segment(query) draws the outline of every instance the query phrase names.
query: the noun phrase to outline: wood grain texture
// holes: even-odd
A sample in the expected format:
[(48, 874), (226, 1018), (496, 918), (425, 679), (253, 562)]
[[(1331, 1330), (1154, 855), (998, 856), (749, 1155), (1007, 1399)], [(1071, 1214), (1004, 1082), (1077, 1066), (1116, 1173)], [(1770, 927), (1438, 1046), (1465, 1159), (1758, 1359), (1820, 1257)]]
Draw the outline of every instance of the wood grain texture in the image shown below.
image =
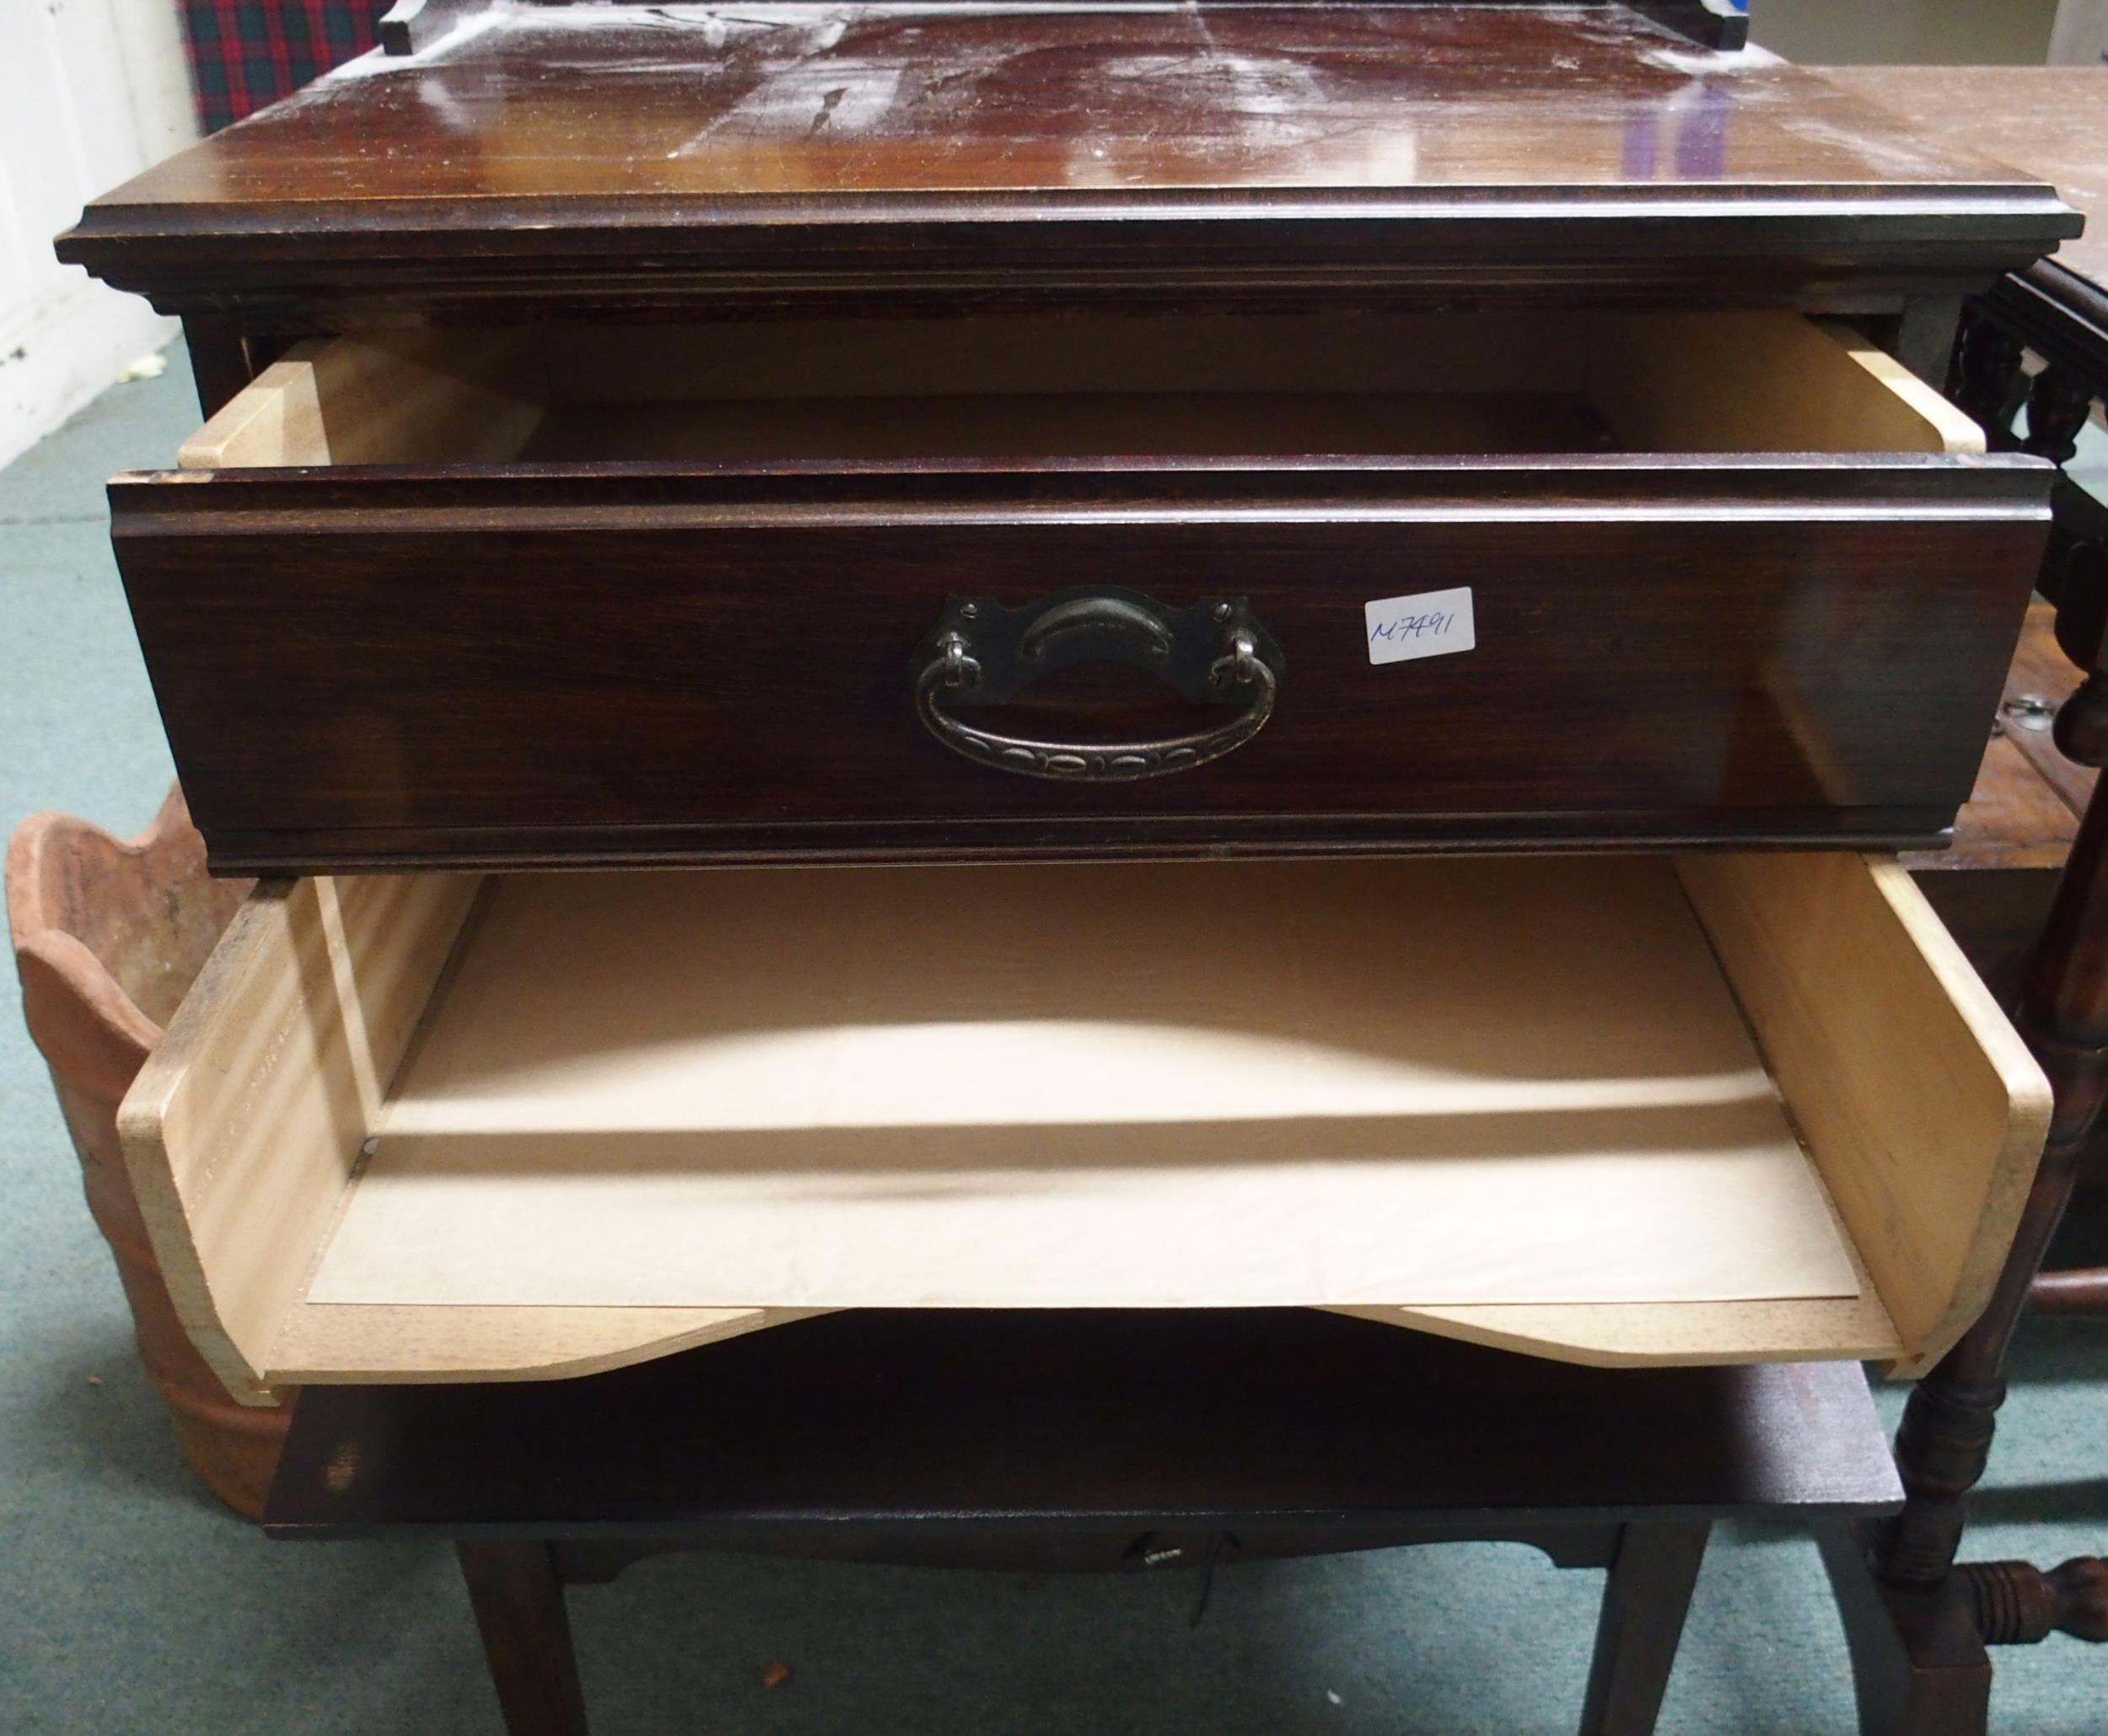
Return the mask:
[(930, 395), (1042, 395), (1061, 393), (1340, 393), (1579, 395), (1585, 386), (1589, 316), (1568, 309), (1410, 314), (1363, 308), (1236, 314), (1191, 309), (986, 309), (962, 302), (937, 316), (917, 319), (794, 318), (636, 322), (549, 320), (539, 324), (551, 400), (561, 404), (632, 406), (697, 400), (838, 400)]
[[(2040, 601), (2032, 605), (2006, 682), (2004, 700), (1969, 802), (1958, 815), (1954, 836), (1945, 849), (1912, 852), (1901, 859), (1912, 873), (1934, 876), (1974, 870), (2055, 870), (2066, 860), (2099, 774), (2064, 757), (2048, 725), (2048, 714), (2062, 706), (2078, 688), (2082, 676), (2056, 642), (2053, 606)], [(2014, 928), (1998, 948), (2003, 955), (2030, 941), (2041, 925), (2039, 909), (2023, 932)]]
[(870, 304), (942, 295), (1229, 297), (1463, 289), (1506, 297), (1622, 289), (1753, 301), (1976, 287), (2038, 257), (2076, 224), (2046, 189), (1949, 148), (1797, 69), (1701, 49), (1621, 7), (1143, 5), (1119, 9), (569, 8), (507, 8), (416, 56), (361, 62), (99, 200), (60, 245), (61, 255), (170, 309), (239, 306), (248, 325), (313, 330), (503, 300), (610, 307), (839, 298)]
[(2089, 233), (2064, 240), (2054, 255), (2059, 266), (2099, 283), (2108, 283), (2108, 67), (1820, 67), (1821, 77), (1858, 98), (1896, 115), (1913, 129), (2054, 185), (2065, 202), (2089, 219)]
[(566, 1379), (600, 1373), (805, 1317), (797, 1311), (752, 1309), (431, 1307), (302, 1303), (288, 1311), (268, 1349), (272, 1379), (290, 1385), (318, 1377), (337, 1384), (419, 1381), (454, 1384)]
[(2018, 730), (2008, 730), (1991, 738), (1971, 798), (1958, 814), (1954, 832), (1944, 848), (1908, 852), (1901, 858), (1911, 871), (1936, 874), (1972, 870), (2054, 870), (2061, 866), (2077, 833), (2078, 818), (2015, 739)]
[[(1971, 455), (1977, 432), (1858, 340), (1777, 312), (1647, 317), (960, 318), (890, 329), (794, 322), (745, 343), (728, 327), (422, 335), (354, 341), (282, 361), (186, 448), (186, 472), (116, 485), (117, 550), (164, 719), (217, 868), (1002, 853), (1737, 838), (1890, 843), (1937, 833), (1966, 794), (2002, 651), (2040, 551), (2045, 466)], [(915, 719), (910, 658), (949, 595), (987, 593), (1012, 604), (1095, 577), (1183, 596), (1245, 593), (1289, 658), (1279, 715), (1260, 740), (1203, 772), (1111, 790), (1030, 783), (957, 760)], [(1134, 739), (1185, 728), (1186, 711), (1149, 683), (1077, 671), (1041, 686), (1008, 715), (1059, 739)], [(1364, 602), (1469, 584), (1481, 624), (1473, 655), (1378, 669), (1366, 654)], [(1612, 450), (1528, 462), (1514, 448), (1563, 438)], [(255, 468), (329, 459), (340, 473), (295, 478)], [(1492, 735), (1451, 725), (1490, 710), (1512, 726)], [(368, 469), (358, 458), (423, 460), (424, 470)]]
[(540, 378), (541, 352), (522, 333), (382, 333), (368, 338), (304, 341), (271, 365), (180, 447), (177, 462), (182, 469), (401, 463), (472, 463), (513, 457), (542, 417), (546, 391)]
[[(113, 484), (116, 550), (165, 727), (216, 867), (1014, 854), (1707, 837), (1927, 841), (1969, 793), (2045, 535), (2041, 470), (2027, 459), (1782, 458), (1763, 464), (1660, 460), (927, 465), (913, 470), (788, 465), (776, 473), (639, 467), (146, 476)], [(953, 594), (1021, 603), (1095, 575), (1164, 597), (1245, 594), (1288, 659), (1277, 718), (1258, 741), (1200, 772), (1118, 787), (1046, 784), (969, 765), (929, 739), (913, 714), (911, 653)], [(1379, 669), (1368, 660), (1364, 601), (1462, 585), (1475, 588), (1480, 647), (1474, 654)], [(1186, 724), (1153, 684), (1087, 685), (1079, 675), (1004, 713), (1084, 739)]]
[(452, 1524), (486, 1534), (632, 1539), (648, 1524), (659, 1540), (825, 1548), (824, 1539), (921, 1521), (1006, 1519), (1072, 1533), (1143, 1516), (1178, 1515), (1197, 1526), (1332, 1532), (1408, 1514), (1465, 1525), (1516, 1521), (1519, 1503), (1573, 1521), (1635, 1509), (1697, 1515), (1740, 1507), (1814, 1514), (1892, 1504), (1895, 1472), (1860, 1370), (1848, 1365), (1610, 1373), (1534, 1362), (1303, 1310), (1165, 1314), (858, 1312), (827, 1317), (594, 1380), (481, 1388), (318, 1389), (298, 1416), (270, 1518), (277, 1535), (320, 1538)]
[[(2025, 1162), (2039, 1078), (1942, 933), (1886, 881), (1901, 871), (1846, 855), (1825, 858), (1727, 857), (1680, 863), (1686, 885), (1728, 888), (1700, 904), (1770, 1056), (1786, 1057), (1779, 1080), (1855, 1236), (1861, 1298), (1799, 1302), (1342, 1309), (1390, 1324), (1565, 1360), (1614, 1366), (1856, 1357), (1916, 1362), (1924, 1345), (1892, 1319), (1893, 1300), (1934, 1334), (1948, 1330), (1942, 1298), (1960, 1298), (1999, 1251), (2003, 1191)], [(333, 924), (316, 896), (293, 911), (283, 889), (261, 895), (234, 929), (180, 1018), (153, 1085), (135, 1094), (126, 1110), (132, 1164), (175, 1204), (160, 1213), (155, 1233), (193, 1276), (188, 1322), (230, 1383), (255, 1397), (277, 1381), (485, 1380), (567, 1375), (605, 1369), (802, 1317), (793, 1311), (744, 1309), (322, 1305), (298, 1299), (368, 1129), (384, 1126), (359, 1079), (379, 1076), (408, 1017), (417, 981), (430, 985), (437, 933), (428, 922), (402, 945), (403, 889), (439, 883), (394, 878), (336, 883)], [(347, 978), (357, 983), (384, 1054), (368, 1069), (340, 1036), (311, 1056), (270, 1034), (304, 1026), (298, 1017), (260, 1024), (249, 1016), (270, 995), (310, 1007), (306, 1028), (341, 1026)], [(1871, 1008), (1910, 1030), (1949, 1094), (1908, 1096), (1890, 1050), (1844, 1029)], [(1774, 955), (1800, 956), (1827, 948), (1799, 1002), (1776, 994)], [(1929, 1180), (1896, 1203), (1897, 1153)], [(267, 1119), (274, 1140), (244, 1134), (238, 1111)], [(1851, 1040), (1842, 1072), (1823, 1045)], [(230, 1319), (252, 1347), (231, 1343)]]
[[(2084, 675), (2058, 644), (2052, 624), (2056, 612), (2046, 604), (2030, 605), (2028, 621), (2008, 676), (2007, 702), (2030, 710), (2040, 705), (2060, 711), (2078, 690)], [(2009, 728), (2009, 737), (2041, 778), (2052, 787), (2073, 816), (2083, 815), (2100, 777), (2098, 769), (2068, 759), (2060, 750), (2052, 730), (2022, 728), (2015, 725)]]
[(1605, 317), (1591, 322), (1587, 391), (1607, 419), (1621, 449), (1658, 451), (1912, 451), (1977, 454), (1987, 449), (1983, 430), (1892, 357), (1842, 324), (1782, 319), (1770, 313), (1700, 314)]
[(1876, 67), (1824, 68), (1828, 79), (1921, 130), (1936, 129), (1960, 146), (2016, 165), (2058, 186), (2062, 197), (2089, 220), (2085, 234), (2067, 238), (2054, 255), (2003, 278), (1988, 290), (1985, 304), (2035, 349), (2099, 383), (2108, 377), (2108, 128), (2100, 119), (2108, 110), (2108, 67)]
[(1905, 1371), (1923, 1373), (1962, 1335), (1988, 1302), (2012, 1242), (2050, 1124), (2049, 1082), (1904, 870), (1896, 863), (1831, 855), (1689, 855), (1677, 860), (1686, 889), (1705, 923), (1801, 1132), (1906, 1346)]
[(184, 469), (488, 462), (1077, 457), (1153, 454), (1786, 452), (1981, 453), (1985, 437), (1968, 418), (1848, 327), (1771, 310), (1695, 314), (1358, 315), (971, 314), (909, 322), (810, 321), (389, 333), (297, 345), (183, 446)]
[(140, 1208), (179, 1315), (202, 1354), (237, 1397), (267, 1403), (271, 1343), (304, 1288), (309, 1266), (352, 1174), (384, 1092), (404, 1053), (476, 889), (475, 877), (426, 876), (353, 882), (306, 881), (260, 889), (236, 916), (118, 1110), (118, 1126)]
[(313, 1303), (441, 1305), (1121, 1306), (1666, 1303), (1853, 1296), (1858, 1287), (1826, 1204), (1666, 860), (1227, 864), (502, 876), (374, 1129), (379, 1136), (308, 1286)]
[[(538, 460), (1089, 456), (1148, 454), (1584, 452), (1983, 452), (1983, 432), (1944, 398), (1847, 326), (1766, 310), (1702, 314), (1277, 317), (1058, 316), (934, 320), (879, 325), (796, 320), (710, 327), (558, 328), (540, 334), (552, 407), (521, 456)], [(360, 443), (384, 454), (384, 435)]]

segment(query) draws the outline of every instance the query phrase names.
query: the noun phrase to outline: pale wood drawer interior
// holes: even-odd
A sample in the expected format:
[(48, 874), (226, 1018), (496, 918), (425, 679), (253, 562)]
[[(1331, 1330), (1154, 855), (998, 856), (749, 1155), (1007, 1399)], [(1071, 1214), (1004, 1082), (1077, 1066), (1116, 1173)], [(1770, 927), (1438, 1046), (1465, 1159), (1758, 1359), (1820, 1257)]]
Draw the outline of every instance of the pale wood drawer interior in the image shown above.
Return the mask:
[(1089, 315), (384, 332), (304, 343), (264, 372), (180, 449), (187, 470), (332, 465), (829, 460), (1207, 456), (1982, 452), (1982, 432), (1933, 390), (1848, 328), (1776, 311), (1628, 314), (1546, 310), (1521, 314), (1236, 316)]
[(1844, 854), (1606, 858), (336, 878), (266, 885), (242, 910), (121, 1110), (126, 1153), (177, 1307), (213, 1367), (245, 1398), (304, 1381), (507, 1379), (589, 1373), (838, 1306), (1315, 1305), (1564, 1359), (1621, 1364), (1868, 1357), (1921, 1368), (1948, 1346), (1988, 1297), (2039, 1155), (2050, 1106), (2042, 1076), (1915, 889), (1893, 861)]

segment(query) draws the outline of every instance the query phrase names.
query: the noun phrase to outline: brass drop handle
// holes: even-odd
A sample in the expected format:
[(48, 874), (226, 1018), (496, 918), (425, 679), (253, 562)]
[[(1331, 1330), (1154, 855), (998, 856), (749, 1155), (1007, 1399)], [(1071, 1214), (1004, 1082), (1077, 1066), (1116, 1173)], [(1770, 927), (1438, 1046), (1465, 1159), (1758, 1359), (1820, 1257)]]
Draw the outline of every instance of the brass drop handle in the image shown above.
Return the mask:
[[(1170, 609), (1138, 591), (1108, 587), (1064, 591), (1013, 611), (988, 599), (952, 599), (917, 652), (913, 668), (917, 713), (933, 737), (968, 759), (1019, 775), (1073, 782), (1125, 782), (1191, 770), (1227, 755), (1258, 734), (1273, 714), (1283, 662), (1278, 648), (1253, 618), (1245, 599), (1207, 598), (1186, 609)], [(1049, 672), (1089, 661), (1123, 663), (1151, 670), (1191, 704), (1240, 704), (1237, 717), (1207, 728), (1135, 742), (1075, 743), (1035, 740), (985, 729), (956, 715), (959, 709), (1008, 701)]]

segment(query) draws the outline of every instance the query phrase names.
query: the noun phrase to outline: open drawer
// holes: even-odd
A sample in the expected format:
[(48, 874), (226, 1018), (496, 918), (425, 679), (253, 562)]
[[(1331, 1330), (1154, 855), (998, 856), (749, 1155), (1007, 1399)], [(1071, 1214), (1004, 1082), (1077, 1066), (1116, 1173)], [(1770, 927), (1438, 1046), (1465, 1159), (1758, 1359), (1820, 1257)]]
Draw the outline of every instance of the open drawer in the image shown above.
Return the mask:
[(2042, 547), (2050, 470), (2033, 459), (1986, 454), (1974, 425), (1852, 332), (1783, 313), (1588, 314), (1030, 315), (404, 332), (308, 344), (269, 368), (182, 449), (181, 469), (114, 482), (116, 549), (176, 761), (218, 871), (294, 872), (382, 867), (1166, 854), (1735, 841), (1885, 846), (1933, 841), (1968, 795)]
[(836, 1307), (1315, 1305), (1555, 1357), (1616, 1365), (1861, 1357), (1927, 1367), (1987, 1300), (2031, 1179), (2050, 1110), (2046, 1081), (1906, 875), (1893, 862), (1853, 853), (1626, 857), (315, 879), (260, 889), (236, 919), (121, 1110), (126, 1157), (170, 1291), (198, 1346), (239, 1395), (304, 1381), (475, 1380), (581, 1374)]

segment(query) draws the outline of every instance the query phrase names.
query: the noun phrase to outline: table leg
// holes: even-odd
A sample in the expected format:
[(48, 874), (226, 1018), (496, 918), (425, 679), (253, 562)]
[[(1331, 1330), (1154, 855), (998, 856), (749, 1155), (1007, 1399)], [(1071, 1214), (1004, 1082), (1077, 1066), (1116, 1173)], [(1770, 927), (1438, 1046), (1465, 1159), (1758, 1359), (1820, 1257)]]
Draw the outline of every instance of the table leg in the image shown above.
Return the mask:
[(541, 1542), (460, 1542), (456, 1551), (508, 1736), (587, 1736), (586, 1713), (560, 1580), (549, 1545)]
[(1648, 1736), (1654, 1731), (1680, 1639), (1711, 1526), (1706, 1522), (1628, 1523), (1623, 1526), (1607, 1582), (1581, 1726), (1581, 1736)]
[(1885, 1587), (1872, 1577), (1863, 1538), (1853, 1527), (1840, 1524), (1824, 1529), (1819, 1540), (1849, 1645), (1861, 1736), (1982, 1736), (1986, 1726), (1992, 1671), (1965, 1589), (1958, 1575), (1924, 1588)]
[[(1956, 1698), (1934, 1712), (1920, 1704), (1916, 1723), (1889, 1723), (1885, 1701), (1865, 1725), (1869, 1736), (1897, 1731), (1981, 1733), (1987, 1711), (1988, 1664), (1976, 1661), (1982, 1645), (2039, 1638), (2052, 1626), (2089, 1636), (2108, 1629), (2100, 1609), (2103, 1577), (2090, 1562), (2067, 1564), (2056, 1583), (2019, 1562), (1971, 1572), (1955, 1567), (1967, 1495), (1984, 1472), (2004, 1393), (2004, 1360), (2036, 1273), (2072, 1196), (2084, 1150), (2108, 1098), (2108, 789), (2090, 802), (2062, 874), (2051, 916), (2030, 961), (2015, 1018), (2054, 1087), (2055, 1107), (2046, 1147), (2005, 1269), (1987, 1311), (1911, 1395), (1896, 1446), (1906, 1499), (1902, 1513), (1874, 1528), (1867, 1560), (1885, 1597), (1895, 1641), (1912, 1654), (1911, 1702), (1917, 1706), (1941, 1679), (1959, 1685)], [(2108, 676), (2097, 670), (2059, 713), (2057, 740), (2069, 758), (2094, 766), (2108, 760)], [(1870, 1609), (1846, 1610), (1855, 1653), (1879, 1647)], [(1884, 1666), (1855, 1655), (1865, 1714), (1867, 1681)], [(1958, 1610), (1967, 1623), (1965, 1641), (1953, 1626)]]

